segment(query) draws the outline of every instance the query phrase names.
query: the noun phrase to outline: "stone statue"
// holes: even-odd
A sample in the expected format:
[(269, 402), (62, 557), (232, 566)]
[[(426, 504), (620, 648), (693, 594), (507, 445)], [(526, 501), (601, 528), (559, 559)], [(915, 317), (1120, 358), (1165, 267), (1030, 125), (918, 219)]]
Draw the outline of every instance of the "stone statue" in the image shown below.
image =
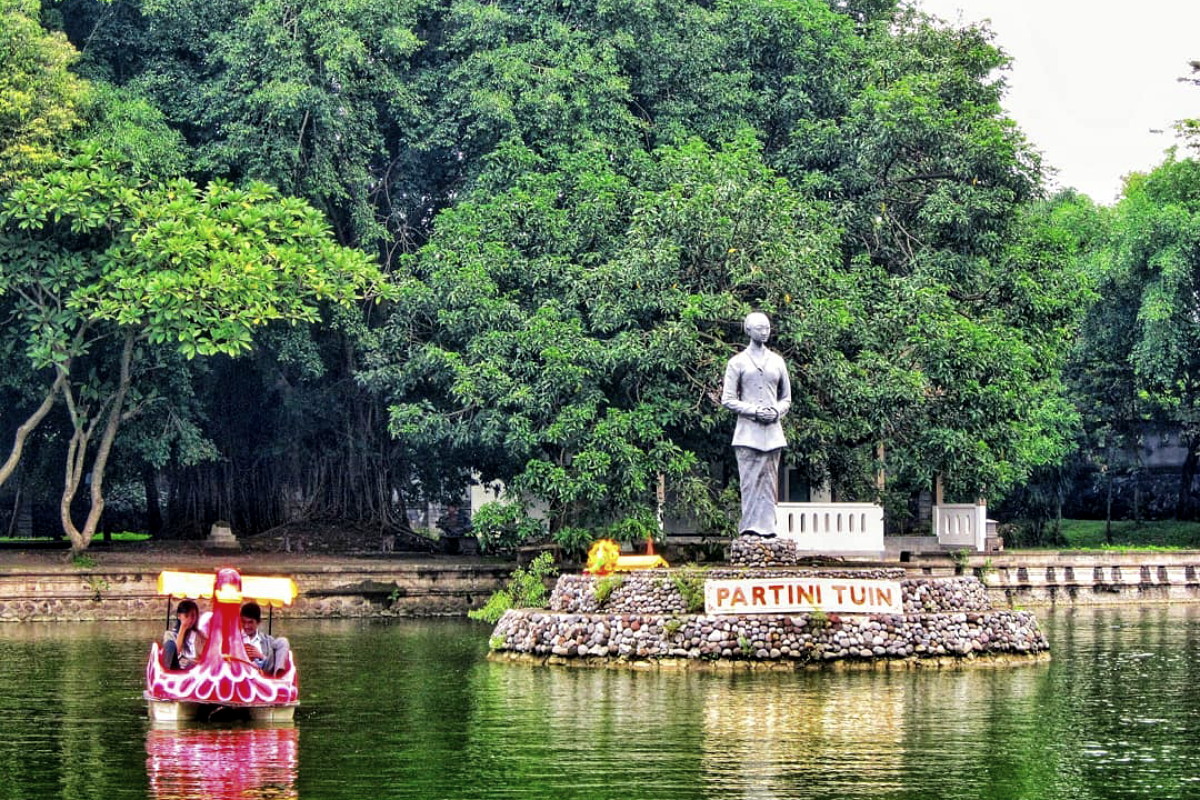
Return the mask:
[(791, 387), (786, 365), (781, 356), (765, 347), (771, 331), (770, 322), (764, 314), (755, 312), (745, 317), (744, 328), (750, 340), (748, 347), (730, 359), (726, 366), (721, 404), (739, 414), (732, 442), (739, 466), (742, 514), (738, 532), (770, 537), (775, 535), (775, 508), (778, 496), (778, 471), (781, 454), (787, 444), (781, 423), (791, 404)]

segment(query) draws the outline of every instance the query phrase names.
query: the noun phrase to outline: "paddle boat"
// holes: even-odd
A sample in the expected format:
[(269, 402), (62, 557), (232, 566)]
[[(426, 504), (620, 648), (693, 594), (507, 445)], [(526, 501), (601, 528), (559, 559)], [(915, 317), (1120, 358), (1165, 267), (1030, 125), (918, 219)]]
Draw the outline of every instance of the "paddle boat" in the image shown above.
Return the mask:
[(245, 719), (264, 722), (284, 722), (292, 720), (298, 701), (298, 676), (294, 660), (289, 651), (286, 661), (273, 675), (267, 675), (249, 660), (243, 641), (240, 623), (240, 611), (243, 602), (253, 600), (270, 609), (292, 604), (298, 592), (295, 582), (287, 577), (242, 576), (235, 568), (221, 568), (215, 574), (165, 571), (158, 576), (158, 593), (168, 597), (168, 620), (172, 599), (212, 599), (212, 613), (208, 622), (207, 641), (194, 666), (187, 669), (173, 669), (164, 664), (161, 643), (155, 642), (151, 647), (145, 673), (146, 685), (144, 694), (152, 722), (165, 723), (230, 719)]

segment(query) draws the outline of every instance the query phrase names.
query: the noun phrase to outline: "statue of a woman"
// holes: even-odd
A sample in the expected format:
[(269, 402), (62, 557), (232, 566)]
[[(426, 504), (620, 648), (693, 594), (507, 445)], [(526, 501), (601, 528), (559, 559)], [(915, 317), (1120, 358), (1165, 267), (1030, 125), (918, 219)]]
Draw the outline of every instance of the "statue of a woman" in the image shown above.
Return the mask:
[(778, 496), (778, 472), (781, 453), (787, 444), (780, 420), (791, 406), (791, 387), (786, 365), (780, 356), (766, 347), (771, 331), (770, 322), (764, 314), (755, 312), (745, 317), (744, 328), (750, 340), (749, 346), (727, 362), (721, 404), (739, 414), (732, 442), (739, 466), (742, 515), (738, 532), (763, 536), (775, 536), (775, 508)]

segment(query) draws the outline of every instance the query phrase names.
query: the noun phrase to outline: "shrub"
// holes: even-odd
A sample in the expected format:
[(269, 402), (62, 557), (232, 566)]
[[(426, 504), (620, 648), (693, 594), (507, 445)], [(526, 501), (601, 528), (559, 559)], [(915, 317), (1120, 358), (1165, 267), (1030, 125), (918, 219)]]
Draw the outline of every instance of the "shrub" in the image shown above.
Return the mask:
[(594, 584), (594, 594), (597, 600), (598, 606), (603, 606), (607, 601), (613, 592), (624, 583), (624, 577), (617, 575), (611, 575), (597, 579)]
[(671, 580), (682, 596), (688, 613), (699, 613), (705, 609), (705, 592), (706, 570), (694, 565), (689, 565), (685, 568), (671, 574)]
[(558, 572), (549, 553), (542, 553), (533, 560), (527, 569), (517, 567), (511, 575), (505, 588), (495, 591), (482, 608), (468, 611), (468, 618), (495, 624), (506, 611), (513, 608), (538, 608), (547, 606), (548, 592), (544, 581)]
[(545, 531), (543, 522), (528, 515), (520, 504), (510, 503), (491, 502), (483, 505), (473, 515), (472, 526), (481, 548), (486, 553), (495, 553), (512, 551), (524, 543), (544, 537)]
[(629, 516), (611, 524), (605, 528), (605, 538), (610, 538), (624, 544), (637, 545), (655, 537), (659, 531), (658, 523), (652, 513), (648, 512), (642, 514)]
[(554, 542), (559, 546), (567, 557), (576, 560), (583, 560), (595, 538), (594, 533), (588, 529), (573, 527), (563, 527), (553, 535)]

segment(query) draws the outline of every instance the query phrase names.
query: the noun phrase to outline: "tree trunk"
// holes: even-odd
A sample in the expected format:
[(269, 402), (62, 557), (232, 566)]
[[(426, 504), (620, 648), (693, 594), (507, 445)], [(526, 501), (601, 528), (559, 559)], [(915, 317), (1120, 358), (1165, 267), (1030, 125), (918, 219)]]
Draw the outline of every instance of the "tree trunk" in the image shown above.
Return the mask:
[[(88, 425), (86, 433), (76, 424), (76, 433), (69, 448), (68, 469), (60, 511), (64, 527), (72, 543), (71, 552), (77, 555), (86, 550), (96, 532), (105, 504), (103, 493), (103, 481), (107, 463), (122, 417), (126, 397), (132, 382), (131, 369), (134, 341), (134, 334), (130, 332), (125, 335), (120, 364), (120, 374), (118, 387), (110, 399), (105, 424), (91, 472), (90, 491), (90, 506), (82, 529), (76, 528), (70, 512), (70, 507), (83, 475), (87, 443), (94, 430), (95, 421)], [(76, 438), (80, 439), (77, 450)]]
[(1113, 495), (1112, 476), (1112, 469), (1106, 471), (1105, 475), (1106, 479), (1106, 498), (1105, 539), (1107, 544), (1113, 545), (1112, 516)]
[(146, 516), (148, 532), (153, 539), (157, 539), (161, 535), (164, 525), (158, 488), (158, 472), (148, 463), (143, 466), (142, 476), (146, 500)]
[(1188, 446), (1185, 460), (1181, 468), (1179, 488), (1175, 515), (1177, 520), (1191, 520), (1193, 516), (1192, 487), (1197, 468), (1197, 442), (1193, 436), (1187, 436), (1186, 441)]
[(66, 379), (67, 371), (62, 368), (57, 368), (57, 376), (52, 386), (48, 389), (42, 402), (29, 418), (17, 428), (12, 449), (6, 461), (0, 468), (0, 486), (4, 485), (14, 472), (20, 461), (26, 439), (38, 426), (52, 408), (58, 395), (62, 389)]
[(1139, 467), (1135, 466), (1133, 473), (1133, 500), (1132, 517), (1135, 522), (1142, 522), (1141, 501), (1141, 471)]

